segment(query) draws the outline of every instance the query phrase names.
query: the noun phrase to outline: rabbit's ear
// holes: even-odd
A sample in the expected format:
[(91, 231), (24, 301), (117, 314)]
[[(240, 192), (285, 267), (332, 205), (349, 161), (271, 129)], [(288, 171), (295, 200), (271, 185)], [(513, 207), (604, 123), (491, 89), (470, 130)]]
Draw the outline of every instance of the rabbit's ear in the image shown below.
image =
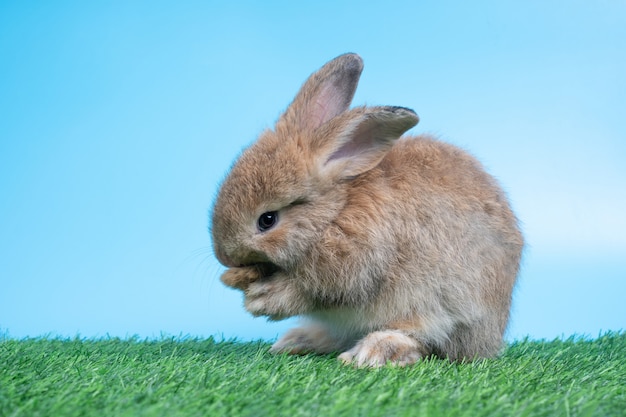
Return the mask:
[(344, 54), (328, 62), (320, 69), (309, 77), (283, 115), (281, 120), (291, 127), (300, 130), (311, 131), (348, 109), (354, 95), (363, 67), (362, 59), (357, 54)]
[(325, 177), (337, 179), (354, 177), (375, 167), (383, 158), (393, 145), (394, 141), (409, 129), (417, 124), (419, 119), (416, 113), (411, 109), (399, 107), (372, 107), (368, 108), (355, 109), (343, 115), (331, 124), (337, 126), (328, 126), (331, 130), (322, 136), (318, 148), (318, 161), (321, 162), (320, 174)]

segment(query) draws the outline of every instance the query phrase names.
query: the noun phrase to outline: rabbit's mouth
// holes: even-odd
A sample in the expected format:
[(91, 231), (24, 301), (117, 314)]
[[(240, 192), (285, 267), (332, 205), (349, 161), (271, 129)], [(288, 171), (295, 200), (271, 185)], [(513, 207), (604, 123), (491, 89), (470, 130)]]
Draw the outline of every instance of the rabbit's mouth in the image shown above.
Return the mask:
[(266, 279), (271, 277), (282, 269), (273, 263), (269, 262), (262, 262), (254, 264), (258, 272), (261, 279)]

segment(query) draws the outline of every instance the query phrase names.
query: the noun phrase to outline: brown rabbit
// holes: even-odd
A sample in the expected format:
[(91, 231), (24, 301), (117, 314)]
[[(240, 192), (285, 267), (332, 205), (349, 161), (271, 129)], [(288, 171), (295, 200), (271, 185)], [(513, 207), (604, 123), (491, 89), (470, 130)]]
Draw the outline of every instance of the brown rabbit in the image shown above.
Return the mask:
[(303, 324), (287, 333), (272, 346), (271, 351), (295, 354), (341, 352), (340, 360), (360, 366), (407, 365), (431, 355), (457, 360), (493, 357), (501, 348), (524, 241), (502, 189), (474, 158), (462, 150), (427, 136), (400, 136), (418, 122), (418, 116), (410, 109), (399, 107), (349, 107), (363, 67), (360, 56), (347, 53), (336, 58), (311, 75), (273, 129), (267, 131), (239, 157), (221, 187), (212, 214), (213, 247), (218, 260), (228, 268), (220, 279), (228, 286), (244, 291), (245, 307), (251, 314), (277, 320), (296, 315), (303, 317)]

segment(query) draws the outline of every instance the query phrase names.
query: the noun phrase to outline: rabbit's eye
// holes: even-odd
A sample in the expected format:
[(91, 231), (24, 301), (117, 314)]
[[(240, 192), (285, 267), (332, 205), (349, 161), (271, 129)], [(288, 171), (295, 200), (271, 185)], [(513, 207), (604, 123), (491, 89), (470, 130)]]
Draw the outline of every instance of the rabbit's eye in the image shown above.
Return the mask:
[(262, 214), (259, 218), (257, 222), (257, 226), (259, 231), (263, 232), (268, 230), (276, 224), (278, 220), (278, 212), (274, 211), (266, 212)]

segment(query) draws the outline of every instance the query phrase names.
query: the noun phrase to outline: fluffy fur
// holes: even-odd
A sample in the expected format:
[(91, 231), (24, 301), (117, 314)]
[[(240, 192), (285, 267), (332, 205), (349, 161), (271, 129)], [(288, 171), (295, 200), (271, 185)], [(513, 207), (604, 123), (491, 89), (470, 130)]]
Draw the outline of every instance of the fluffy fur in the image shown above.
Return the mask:
[[(474, 158), (458, 148), (427, 136), (400, 136), (419, 121), (414, 111), (399, 107), (349, 107), (363, 67), (359, 55), (344, 54), (329, 62), (308, 79), (272, 131), (267, 131), (239, 157), (221, 187), (212, 215), (212, 235), (216, 257), (228, 268), (221, 277), (224, 284), (244, 291), (245, 307), (251, 314), (277, 320), (296, 315), (303, 317), (303, 325), (288, 332), (272, 346), (271, 351), (295, 354), (341, 352), (340, 360), (360, 366), (407, 365), (432, 354), (453, 360), (493, 357), (499, 352), (509, 316), (511, 297), (519, 266), (523, 239), (503, 191)], [(256, 225), (260, 214), (275, 211), (279, 217), (275, 226), (264, 232)]]

